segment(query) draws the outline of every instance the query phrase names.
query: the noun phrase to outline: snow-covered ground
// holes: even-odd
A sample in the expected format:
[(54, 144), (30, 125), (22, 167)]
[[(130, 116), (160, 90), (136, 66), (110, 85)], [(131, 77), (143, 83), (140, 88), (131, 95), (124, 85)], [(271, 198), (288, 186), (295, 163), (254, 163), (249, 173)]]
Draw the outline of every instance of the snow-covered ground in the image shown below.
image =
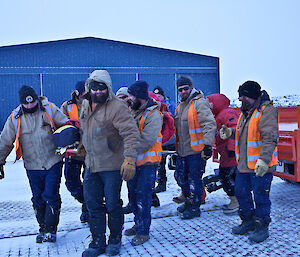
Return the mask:
[[(201, 206), (202, 213), (200, 218), (187, 221), (181, 220), (176, 214), (177, 203), (172, 202), (172, 197), (180, 192), (173, 175), (173, 171), (168, 170), (167, 174), (168, 178), (167, 191), (158, 194), (162, 205), (156, 208), (152, 208), (152, 215), (153, 219), (150, 233), (151, 239), (142, 246), (132, 247), (130, 243), (130, 237), (123, 236), (121, 256), (299, 256), (300, 248), (300, 237), (296, 235), (300, 225), (300, 186), (285, 182), (278, 178), (275, 178), (272, 185), (271, 196), (273, 206), (272, 213), (272, 222), (270, 228), (270, 238), (261, 244), (256, 245), (250, 244), (245, 236), (235, 236), (231, 234), (231, 227), (239, 223), (238, 215), (227, 216), (222, 213), (220, 206), (229, 201), (222, 189), (212, 193), (208, 193), (205, 204)], [(35, 244), (35, 236), (38, 230), (30, 200), (31, 194), (22, 161), (13, 164), (14, 155), (12, 152), (5, 167), (6, 177), (0, 183), (0, 256), (81, 256), (82, 251), (87, 247), (90, 240), (89, 228), (79, 222), (80, 206), (70, 195), (65, 186), (63, 180), (61, 185), (62, 207), (57, 242), (53, 244), (49, 243)], [(213, 173), (218, 164), (209, 161), (205, 175)], [(133, 226), (133, 214), (125, 216), (125, 229)], [(127, 192), (125, 183), (122, 188), (122, 198), (127, 204)]]

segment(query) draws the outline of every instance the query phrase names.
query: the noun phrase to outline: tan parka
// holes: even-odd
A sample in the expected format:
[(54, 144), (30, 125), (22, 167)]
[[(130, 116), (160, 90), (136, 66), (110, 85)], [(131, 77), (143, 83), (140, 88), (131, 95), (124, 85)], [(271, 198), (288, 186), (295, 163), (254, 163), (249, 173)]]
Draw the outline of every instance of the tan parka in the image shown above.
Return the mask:
[(91, 103), (88, 99), (83, 100), (80, 116), (82, 138), (82, 142), (86, 152), (85, 165), (93, 172), (110, 171), (119, 170), (125, 157), (137, 158), (137, 146), (140, 139), (140, 134), (128, 107), (125, 103), (113, 94), (111, 80), (107, 71), (103, 70), (95, 70), (90, 76), (86, 84), (86, 90), (88, 90), (89, 83), (93, 80), (104, 83), (108, 86), (109, 95), (107, 101), (102, 104), (97, 104), (96, 108), (92, 112), (91, 107)]
[(196, 105), (197, 117), (200, 125), (203, 129), (203, 138), (204, 144), (212, 146), (215, 135), (216, 127), (216, 123), (214, 117), (210, 108), (208, 100), (204, 98), (203, 93), (194, 89), (193, 89), (190, 94), (189, 98), (181, 103), (177, 110), (174, 118), (176, 130), (177, 135), (179, 140), (178, 139), (177, 153), (182, 157), (199, 153), (193, 150), (192, 150), (190, 142), (191, 141), (189, 133), (188, 120), (188, 111), (191, 104), (194, 99), (197, 100)]
[[(269, 163), (271, 160), (273, 152), (276, 146), (277, 146), (279, 134), (278, 129), (278, 113), (277, 109), (273, 106), (269, 100), (263, 102), (261, 106), (266, 105), (265, 109), (264, 109), (258, 126), (262, 142), (260, 154), (260, 159), (262, 159), (265, 163)], [(248, 116), (243, 115), (238, 125), (239, 127), (239, 138), (238, 142), (239, 150), (239, 156), (238, 169), (241, 173), (246, 172), (254, 172), (254, 170), (248, 168), (247, 163), (247, 139), (249, 122), (252, 115), (255, 109), (257, 109), (261, 101), (260, 97), (256, 102), (255, 106), (249, 112)], [(269, 168), (269, 172), (275, 171), (276, 165)]]
[[(22, 149), (25, 169), (30, 170), (49, 170), (53, 165), (62, 160), (62, 157), (55, 154), (56, 147), (54, 146), (50, 122), (44, 110), (41, 110), (40, 105), (38, 110), (33, 113), (23, 113), (20, 117), (20, 142)], [(8, 118), (0, 137), (0, 164), (4, 164), (7, 157), (13, 149), (16, 136), (15, 128), (12, 119), (12, 113)], [(61, 127), (63, 125), (69, 120), (54, 103), (51, 103), (53, 114), (52, 118), (57, 128)], [(39, 97), (43, 106), (44, 105), (48, 104), (48, 99), (45, 97)], [(15, 109), (14, 115), (18, 113), (21, 107), (21, 105)]]

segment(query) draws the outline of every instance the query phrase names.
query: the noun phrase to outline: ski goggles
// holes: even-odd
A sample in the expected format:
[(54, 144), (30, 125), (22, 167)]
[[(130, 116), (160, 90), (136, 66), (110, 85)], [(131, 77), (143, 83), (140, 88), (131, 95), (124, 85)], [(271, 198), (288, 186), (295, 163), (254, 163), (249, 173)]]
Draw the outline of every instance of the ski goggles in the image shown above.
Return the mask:
[(102, 91), (106, 89), (107, 89), (107, 85), (106, 84), (101, 82), (91, 81), (89, 85), (90, 89), (94, 91), (100, 90)]
[(178, 90), (180, 93), (184, 90), (185, 91), (189, 90), (191, 88), (189, 86), (186, 86), (178, 88)]

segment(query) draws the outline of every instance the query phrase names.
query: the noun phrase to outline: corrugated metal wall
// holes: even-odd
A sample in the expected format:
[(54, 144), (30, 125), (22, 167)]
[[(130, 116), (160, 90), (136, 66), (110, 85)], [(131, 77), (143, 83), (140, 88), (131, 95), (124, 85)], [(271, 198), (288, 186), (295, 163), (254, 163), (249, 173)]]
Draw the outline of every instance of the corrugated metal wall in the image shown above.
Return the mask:
[(19, 104), (18, 95), (18, 89), (24, 84), (33, 86), (37, 92), (46, 96), (54, 103), (59, 106), (70, 97), (70, 94), (78, 80), (85, 80), (94, 69), (106, 69), (111, 74), (114, 93), (120, 86), (130, 86), (137, 78), (148, 82), (151, 90), (158, 85), (163, 88), (167, 96), (176, 102), (176, 91), (175, 80), (180, 74), (192, 76), (196, 88), (201, 89), (206, 95), (219, 92), (219, 58), (151, 47), (95, 38), (82, 38), (67, 40), (29, 44), (16, 46), (0, 47), (0, 131), (6, 119), (13, 109)]

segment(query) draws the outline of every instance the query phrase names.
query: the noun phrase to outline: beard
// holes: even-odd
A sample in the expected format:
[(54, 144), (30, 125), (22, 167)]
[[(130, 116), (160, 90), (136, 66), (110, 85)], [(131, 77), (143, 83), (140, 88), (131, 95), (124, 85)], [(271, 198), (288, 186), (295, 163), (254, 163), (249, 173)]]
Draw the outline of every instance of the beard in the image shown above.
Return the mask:
[(101, 103), (99, 104), (105, 103), (108, 97), (108, 91), (107, 93), (99, 95), (91, 93), (90, 96), (91, 94), (91, 101), (95, 103)]
[(132, 100), (131, 107), (133, 110), (138, 110), (140, 108), (141, 104), (141, 103), (138, 99), (135, 99), (133, 102)]
[(180, 97), (181, 101), (186, 101), (190, 95), (190, 91), (189, 93), (184, 92), (186, 93), (181, 94)]
[(242, 101), (241, 111), (243, 112), (243, 113), (248, 111), (252, 108), (253, 104), (250, 104), (250, 103), (246, 101)]
[(22, 106), (23, 111), (26, 113), (35, 113), (33, 112), (37, 111), (39, 105), (37, 103), (35, 107), (34, 105), (34, 107), (29, 109), (30, 108), (24, 108), (26, 107)]

